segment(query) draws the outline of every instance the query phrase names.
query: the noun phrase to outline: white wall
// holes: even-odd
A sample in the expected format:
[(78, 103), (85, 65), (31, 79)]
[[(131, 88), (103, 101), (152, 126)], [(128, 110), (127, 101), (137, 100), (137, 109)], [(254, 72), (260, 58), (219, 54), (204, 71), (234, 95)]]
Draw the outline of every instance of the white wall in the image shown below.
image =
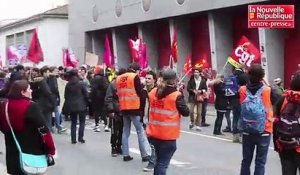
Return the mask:
[(1, 58), (3, 65), (5, 63), (4, 60), (6, 60), (6, 55), (5, 52), (6, 54), (5, 50), (6, 46), (5, 48), (6, 42), (5, 36), (0, 33), (0, 60)]
[(38, 35), (41, 46), (44, 53), (44, 63), (40, 63), (43, 64), (53, 65), (57, 66), (62, 65), (62, 47), (68, 47), (68, 19), (46, 18), (41, 21), (37, 21), (33, 22), (20, 26), (1, 32), (0, 33), (0, 55), (5, 62), (6, 58), (6, 36), (17, 33), (22, 32), (36, 28), (38, 31)]
[(44, 20), (39, 28), (38, 33), (40, 41), (40, 43), (44, 53), (44, 63), (50, 65), (58, 66), (63, 64), (62, 59), (62, 48), (67, 48), (68, 46), (68, 20), (66, 19), (59, 19), (49, 18)]

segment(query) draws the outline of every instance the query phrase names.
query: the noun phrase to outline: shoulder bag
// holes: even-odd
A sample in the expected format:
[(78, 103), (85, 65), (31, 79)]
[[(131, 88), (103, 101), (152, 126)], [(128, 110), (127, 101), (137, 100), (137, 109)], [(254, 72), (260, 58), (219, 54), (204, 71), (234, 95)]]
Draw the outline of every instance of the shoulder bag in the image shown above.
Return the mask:
[(44, 174), (46, 171), (48, 166), (47, 162), (47, 158), (46, 155), (36, 155), (25, 153), (22, 152), (20, 145), (17, 139), (13, 130), (9, 119), (8, 110), (8, 100), (5, 106), (5, 111), (6, 119), (11, 131), (13, 137), (16, 144), (17, 148), (19, 152), (20, 166), (22, 171), (27, 174), (29, 175)]

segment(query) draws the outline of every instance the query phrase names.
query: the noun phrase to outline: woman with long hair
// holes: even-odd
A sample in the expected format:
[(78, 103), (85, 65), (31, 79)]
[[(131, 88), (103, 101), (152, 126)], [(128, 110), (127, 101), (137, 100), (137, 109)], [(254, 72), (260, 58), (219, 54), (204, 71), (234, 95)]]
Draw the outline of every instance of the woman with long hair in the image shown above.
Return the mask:
[(17, 80), (13, 82), (7, 95), (7, 99), (1, 103), (0, 122), (0, 130), (4, 133), (5, 137), (6, 153), (6, 157), (7, 173), (14, 175), (21, 175), (25, 174), (20, 167), (19, 152), (11, 132), (10, 128), (6, 119), (5, 108), (8, 104), (8, 116), (13, 130), (23, 152), (26, 153), (38, 155), (47, 155), (52, 159), (52, 157), (55, 153), (55, 148), (53, 140), (45, 119), (39, 107), (35, 102), (31, 101), (32, 95), (32, 91), (29, 84), (26, 80)]
[(149, 104), (150, 108), (149, 117), (149, 121), (146, 130), (151, 144), (154, 146), (157, 159), (154, 169), (154, 175), (166, 175), (167, 168), (173, 155), (177, 148), (176, 145), (176, 141), (179, 137), (180, 129), (180, 119), (181, 115), (185, 116), (189, 116), (189, 110), (183, 97), (182, 93), (177, 90), (177, 79), (176, 72), (171, 69), (167, 69), (162, 72), (162, 76), (163, 80), (157, 87), (150, 91), (149, 96)]

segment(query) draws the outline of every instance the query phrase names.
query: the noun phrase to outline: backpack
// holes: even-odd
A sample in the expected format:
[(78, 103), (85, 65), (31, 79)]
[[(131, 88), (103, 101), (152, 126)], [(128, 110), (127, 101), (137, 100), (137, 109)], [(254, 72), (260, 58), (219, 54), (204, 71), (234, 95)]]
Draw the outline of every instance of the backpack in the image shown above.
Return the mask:
[(261, 97), (264, 87), (261, 87), (256, 93), (254, 96), (247, 88), (247, 95), (245, 99), (241, 104), (241, 123), (242, 131), (246, 133), (253, 134), (261, 134), (264, 132), (266, 119), (266, 111)]
[(280, 117), (278, 122), (276, 125), (276, 134), (278, 137), (278, 142), (282, 145), (284, 149), (293, 149), (300, 146), (300, 142), (299, 144), (300, 138), (300, 104), (296, 102), (292, 102), (288, 101), (287, 102), (282, 108), (280, 113)]
[(237, 94), (238, 94), (239, 87), (237, 79), (237, 76), (233, 75), (231, 75), (229, 76), (224, 78), (225, 90), (225, 96), (233, 96)]

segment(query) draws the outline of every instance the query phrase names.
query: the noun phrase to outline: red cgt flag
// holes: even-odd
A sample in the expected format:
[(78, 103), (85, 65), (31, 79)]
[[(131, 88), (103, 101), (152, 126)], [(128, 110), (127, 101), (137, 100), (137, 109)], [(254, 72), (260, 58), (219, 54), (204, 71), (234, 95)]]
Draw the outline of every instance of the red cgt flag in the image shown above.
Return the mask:
[(29, 49), (27, 55), (27, 59), (31, 61), (36, 64), (38, 64), (38, 63), (43, 61), (43, 52), (41, 47), (39, 41), (36, 29), (35, 28), (33, 34)]
[(178, 55), (177, 40), (177, 30), (178, 29), (174, 28), (173, 38), (171, 46), (171, 55), (173, 59), (174, 63), (177, 63), (178, 59)]
[(238, 45), (233, 51), (230, 57), (228, 57), (228, 62), (232, 65), (237, 68), (239, 68), (244, 65), (247, 67), (249, 67), (254, 63), (260, 63), (261, 59), (260, 56), (260, 52), (255, 46), (247, 37), (243, 36), (241, 36), (243, 37), (239, 40)]
[(195, 64), (196, 69), (197, 68), (202, 68), (200, 69), (207, 68), (209, 67), (209, 65), (206, 54), (203, 54), (201, 58), (198, 62), (198, 63)]
[(185, 65), (184, 63), (183, 70), (185, 74), (186, 74), (190, 72), (192, 68), (191, 57), (189, 53), (186, 58)]

